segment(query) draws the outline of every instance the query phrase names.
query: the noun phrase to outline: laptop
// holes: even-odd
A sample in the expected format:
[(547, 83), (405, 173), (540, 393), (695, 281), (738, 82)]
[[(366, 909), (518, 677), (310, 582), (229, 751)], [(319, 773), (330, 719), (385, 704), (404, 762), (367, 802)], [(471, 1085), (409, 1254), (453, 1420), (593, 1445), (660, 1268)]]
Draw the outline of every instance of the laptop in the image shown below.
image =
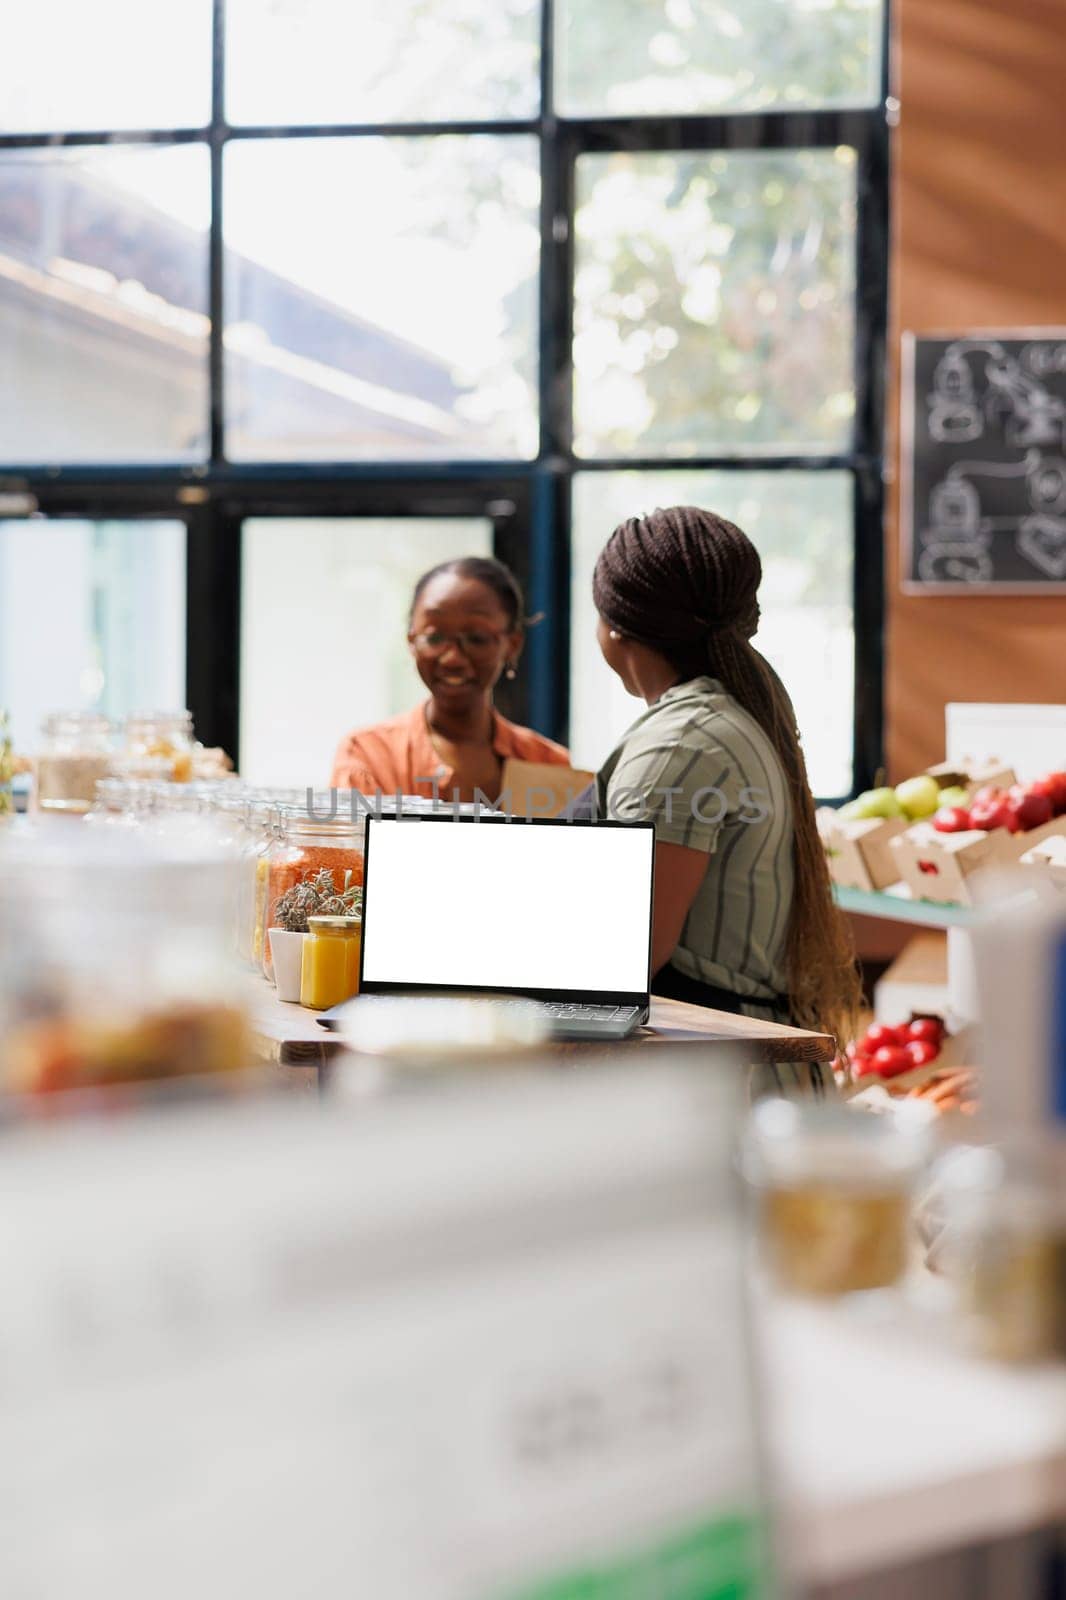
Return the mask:
[[(439, 994), (499, 995), (517, 1004), (539, 1002), (554, 1038), (621, 1040), (647, 1020), (649, 1008), (654, 845), (653, 824), (416, 815), (368, 817), (366, 832), (360, 995)], [(325, 1027), (340, 1027), (342, 1006), (318, 1018)]]

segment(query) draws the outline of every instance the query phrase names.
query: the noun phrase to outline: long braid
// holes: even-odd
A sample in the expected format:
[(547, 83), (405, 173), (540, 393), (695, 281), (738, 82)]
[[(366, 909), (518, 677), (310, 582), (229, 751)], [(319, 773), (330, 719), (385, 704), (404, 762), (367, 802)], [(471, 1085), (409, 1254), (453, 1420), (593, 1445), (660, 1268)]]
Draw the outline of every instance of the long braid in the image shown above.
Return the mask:
[(757, 593), (762, 574), (759, 555), (746, 535), (732, 523), (697, 507), (676, 507), (622, 523), (599, 556), (592, 583), (597, 612), (627, 637), (649, 645), (667, 658), (685, 679), (705, 673), (715, 678), (759, 724), (775, 749), (785, 775), (792, 808), (794, 884), (786, 951), (792, 1023), (833, 1034), (842, 1042), (854, 1034), (860, 1000), (860, 985), (848, 929), (834, 902), (792, 703), (775, 671), (750, 642), (760, 620)]

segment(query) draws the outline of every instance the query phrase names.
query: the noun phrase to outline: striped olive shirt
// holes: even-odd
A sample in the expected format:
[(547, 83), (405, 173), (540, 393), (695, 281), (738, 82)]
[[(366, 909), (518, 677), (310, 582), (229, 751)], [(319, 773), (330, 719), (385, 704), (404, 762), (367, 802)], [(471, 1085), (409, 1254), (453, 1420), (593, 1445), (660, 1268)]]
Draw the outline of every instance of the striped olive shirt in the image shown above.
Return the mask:
[(671, 963), (684, 975), (735, 992), (747, 1014), (787, 1022), (785, 948), (793, 888), (792, 809), (780, 760), (759, 724), (712, 678), (703, 676), (670, 688), (634, 722), (596, 777), (597, 814), (602, 818), (654, 821), (657, 839), (707, 853), (707, 871), (690, 909)]

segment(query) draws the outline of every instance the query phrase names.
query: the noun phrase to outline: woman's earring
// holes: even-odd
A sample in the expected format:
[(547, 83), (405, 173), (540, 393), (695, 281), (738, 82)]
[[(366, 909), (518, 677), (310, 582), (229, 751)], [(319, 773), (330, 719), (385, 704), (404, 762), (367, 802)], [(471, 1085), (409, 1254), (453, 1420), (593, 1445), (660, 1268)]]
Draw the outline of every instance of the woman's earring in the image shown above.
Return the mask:
[(609, 638), (613, 641), (621, 641), (622, 635), (617, 630), (611, 629), (609, 632)]
[(516, 676), (516, 669), (513, 663), (509, 662), (505, 669), (505, 677), (509, 680), (514, 680)]

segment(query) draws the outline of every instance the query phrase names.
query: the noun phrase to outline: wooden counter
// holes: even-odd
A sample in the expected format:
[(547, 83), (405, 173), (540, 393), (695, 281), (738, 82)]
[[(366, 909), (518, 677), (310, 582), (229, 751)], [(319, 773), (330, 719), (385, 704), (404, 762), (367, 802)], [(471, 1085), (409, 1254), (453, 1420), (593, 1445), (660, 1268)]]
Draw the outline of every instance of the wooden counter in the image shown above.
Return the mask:
[[(553, 1043), (545, 1048), (551, 1056), (583, 1058), (611, 1053), (666, 1046), (707, 1046), (719, 1043), (742, 1047), (749, 1062), (828, 1062), (834, 1058), (834, 1045), (829, 1036), (653, 996), (649, 1024), (627, 1040), (619, 1042), (582, 1041)], [(344, 1047), (339, 1036), (321, 1028), (315, 1013), (294, 1004), (277, 1001), (273, 987), (261, 978), (248, 978), (248, 1005), (252, 1024), (267, 1058), (293, 1068), (311, 1070), (324, 1065)]]

